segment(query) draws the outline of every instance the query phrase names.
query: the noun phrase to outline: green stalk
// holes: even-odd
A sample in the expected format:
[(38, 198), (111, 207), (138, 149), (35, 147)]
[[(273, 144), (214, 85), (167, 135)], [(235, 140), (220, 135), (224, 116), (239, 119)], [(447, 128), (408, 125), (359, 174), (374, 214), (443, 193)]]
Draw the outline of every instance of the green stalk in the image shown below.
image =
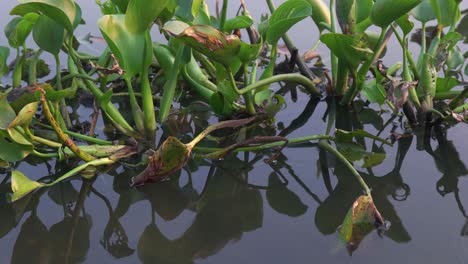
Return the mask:
[(223, 33), (224, 31), (224, 27), (227, 15), (228, 1), (229, 0), (223, 0), (222, 11), (221, 9), (220, 25), (220, 29)]
[[(143, 119), (143, 113), (137, 101), (133, 87), (131, 80), (131, 77), (126, 74), (125, 73), (124, 78), (124, 79), (127, 85), (127, 87), (129, 98), (131, 109), (133, 119), (138, 130), (142, 133), (145, 131), (145, 122)], [(144, 78), (143, 74), (140, 78)]]
[(463, 90), (449, 103), (449, 108), (451, 109), (455, 109), (459, 106), (463, 104), (463, 103), (466, 99), (468, 96), (468, 86), (465, 86)]
[[(254, 103), (252, 99), (250, 91), (248, 91), (243, 93), (242, 93), (246, 106), (247, 111), (250, 115), (254, 115), (256, 112), (254, 105)], [(241, 94), (240, 91), (237, 86), (235, 79), (229, 66), (225, 66), (225, 68), (228, 74), (229, 79), (234, 90), (239, 94)]]
[[(401, 46), (404, 51), (406, 58), (408, 61), (410, 67), (413, 74), (414, 78), (419, 79), (419, 68), (414, 61), (411, 53), (407, 47), (408, 47), (407, 43), (407, 39), (403, 40), (393, 23), (391, 26), (394, 33)], [(405, 43), (406, 40), (406, 45)]]
[(386, 34), (388, 30), (388, 26), (387, 28), (382, 28), (378, 43), (376, 46), (377, 47), (374, 51), (373, 57), (369, 60), (364, 63), (360, 68), (357, 73), (357, 78), (355, 79), (356, 85), (351, 87), (346, 93), (341, 102), (341, 104), (348, 105), (352, 102), (357, 95), (362, 89), (364, 85), (367, 74), (376, 58), (382, 49)]
[(319, 145), (319, 146), (337, 157), (351, 172), (355, 177), (365, 191), (368, 196), (371, 197), (371, 190), (360, 175), (359, 173), (349, 161), (338, 151), (334, 148), (325, 140), (320, 140)]
[[(238, 148), (232, 151), (233, 153), (241, 152), (258, 151), (285, 145), (283, 141), (279, 141), (275, 142), (252, 146)], [(300, 144), (303, 143), (315, 140), (319, 140), (323, 139), (328, 140), (334, 140), (334, 137), (326, 135), (310, 135), (312, 136), (307, 136), (288, 139), (288, 145)], [(221, 148), (197, 147), (194, 147), (194, 151), (202, 153), (212, 153), (225, 150)]]
[[(56, 112), (57, 116), (56, 116), (60, 124), (64, 123), (64, 127), (61, 128), (69, 128), (73, 125), (71, 125), (71, 121), (67, 109), (66, 103), (64, 98), (61, 98), (59, 104), (59, 111)], [(59, 91), (63, 90), (62, 86), (61, 73), (61, 64), (60, 59), (58, 54), (54, 55), (56, 66), (56, 89)], [(60, 113), (60, 115), (57, 114)]]
[(37, 65), (39, 58), (43, 51), (44, 50), (39, 49), (31, 59), (31, 60), (28, 71), (29, 85), (34, 85), (32, 84), (37, 83)]
[[(88, 142), (93, 143), (100, 145), (112, 145), (114, 144), (110, 141), (108, 141), (92, 137), (78, 133), (66, 130), (63, 130), (64, 133), (75, 138), (77, 138)], [(43, 123), (38, 122), (34, 124), (36, 124), (45, 128), (52, 129), (53, 129), (51, 126), (43, 124)]]
[(338, 59), (337, 72), (337, 79), (333, 81), (335, 81), (334, 91), (335, 95), (339, 96), (343, 96), (348, 86), (348, 83), (349, 69), (346, 63), (342, 60)]
[[(111, 101), (106, 104), (102, 104), (101, 107), (104, 112), (109, 118), (112, 122), (121, 132), (125, 134), (136, 138), (140, 138), (142, 136), (138, 132), (133, 129), (128, 123), (116, 107), (112, 103)], [(97, 101), (101, 100), (103, 96), (103, 92), (98, 88), (96, 86), (93, 81), (87, 79), (83, 79), (84, 83), (86, 86), (96, 99)], [(76, 55), (74, 50), (69, 48), (69, 51), (75, 64), (78, 68), (78, 72), (83, 75), (87, 75), (82, 66), (80, 61)]]
[(315, 86), (311, 80), (298, 73), (291, 73), (289, 74), (281, 74), (270, 77), (256, 82), (248, 86), (241, 89), (234, 87), (236, 93), (242, 95), (249, 92), (277, 82), (288, 81), (296, 82), (302, 85), (312, 94), (316, 96), (321, 96), (320, 92)]
[(25, 59), (25, 55), (21, 55), (20, 48), (18, 47), (16, 48), (17, 54), (15, 61), (16, 61), (13, 71), (13, 75), (12, 86), (15, 87), (19, 87), (21, 86), (22, 74), (22, 65)]
[(170, 73), (170, 76), (163, 88), (163, 96), (161, 101), (159, 118), (161, 123), (165, 122), (169, 114), (175, 93), (178, 77), (181, 65), (183, 52), (184, 52), (184, 45), (180, 44), (177, 49), (176, 57), (172, 68), (173, 72)]
[[(337, 79), (338, 75), (337, 71), (338, 63), (338, 59), (331, 51), (330, 54), (331, 61), (332, 79), (332, 87), (335, 86)], [(336, 33), (336, 21), (335, 4), (335, 0), (330, 0), (329, 7), (329, 9), (331, 17), (331, 26), (330, 24), (331, 29), (331, 33)]]
[[(144, 118), (145, 123), (146, 127), (146, 131), (148, 134), (149, 138), (155, 138), (156, 128), (156, 120), (154, 103), (152, 95), (152, 92), (149, 80), (148, 73), (148, 69), (146, 69), (142, 72), (141, 81), (141, 88), (142, 102)], [(163, 100), (164, 102), (164, 97)]]

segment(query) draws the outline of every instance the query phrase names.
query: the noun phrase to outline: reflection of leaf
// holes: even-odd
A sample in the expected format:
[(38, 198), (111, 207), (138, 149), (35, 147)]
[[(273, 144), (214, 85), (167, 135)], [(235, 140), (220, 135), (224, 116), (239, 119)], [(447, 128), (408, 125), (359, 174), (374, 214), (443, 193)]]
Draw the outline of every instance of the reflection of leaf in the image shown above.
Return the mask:
[(269, 187), (266, 192), (266, 197), (269, 204), (273, 209), (279, 213), (294, 217), (301, 216), (307, 211), (308, 207), (300, 200), (299, 196), (290, 190), (282, 183), (277, 174), (273, 172), (269, 177), (269, 181), (268, 185)]
[(0, 222), (0, 238), (4, 237), (6, 235), (14, 228), (15, 224), (15, 212), (12, 207), (11, 204), (7, 203), (6, 199), (4, 199), (0, 198), (0, 214), (2, 218)]
[(174, 186), (174, 184), (169, 181), (165, 181), (157, 184), (150, 184), (142, 187), (142, 191), (146, 194), (147, 199), (151, 202), (152, 207), (161, 217), (167, 221), (174, 219), (181, 214), (188, 205), (189, 201), (184, 195), (179, 188)]
[(342, 225), (339, 230), (339, 233), (342, 240), (347, 243), (350, 253), (355, 250), (356, 250), (360, 243), (368, 233), (370, 233), (376, 226), (384, 223), (383, 219), (375, 206), (373, 201), (371, 197), (362, 195), (353, 204), (349, 210), (344, 220)]
[(70, 181), (66, 182), (62, 182), (56, 185), (52, 186), (48, 192), (48, 196), (50, 197), (52, 201), (59, 205), (66, 205), (77, 201), (78, 195), (78, 193), (76, 189), (75, 189)]
[(240, 206), (243, 213), (242, 216), (242, 231), (246, 232), (255, 230), (261, 227), (263, 223), (263, 200), (259, 190), (253, 189), (249, 189), (246, 187), (241, 190), (237, 196), (237, 205)]
[(21, 230), (17, 238), (13, 249), (13, 253), (11, 263), (50, 263), (51, 254), (53, 249), (50, 245), (49, 239), (49, 233), (46, 227), (36, 215), (32, 215), (22, 224)]
[[(89, 234), (91, 227), (89, 216), (85, 217), (79, 217), (75, 229), (70, 257), (70, 262), (73, 263), (80, 262), (84, 261), (90, 245)], [(60, 222), (53, 225), (50, 229), (50, 234), (51, 244), (54, 250), (55, 255), (53, 257), (55, 261), (53, 263), (60, 263), (64, 260), (71, 228), (73, 228), (73, 218), (67, 217)]]

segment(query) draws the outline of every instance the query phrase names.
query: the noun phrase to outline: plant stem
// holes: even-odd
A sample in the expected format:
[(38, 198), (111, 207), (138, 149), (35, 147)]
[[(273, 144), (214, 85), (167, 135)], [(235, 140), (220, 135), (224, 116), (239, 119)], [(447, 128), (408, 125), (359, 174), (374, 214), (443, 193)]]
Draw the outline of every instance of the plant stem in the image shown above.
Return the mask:
[[(336, 83), (337, 79), (337, 74), (338, 58), (330, 51), (331, 64), (332, 74), (332, 87), (334, 87)], [(335, 4), (335, 0), (330, 0), (329, 6), (329, 10), (331, 17), (331, 26), (330, 24), (331, 29), (331, 33), (336, 33), (336, 21)]]
[(41, 92), (41, 100), (43, 107), (43, 112), (50, 124), (53, 128), (57, 135), (64, 145), (68, 147), (77, 156), (83, 160), (88, 161), (94, 160), (96, 158), (86, 153), (81, 151), (73, 141), (65, 134), (56, 121), (53, 117), (53, 116), (48, 105), (48, 103), (45, 96), (45, 91), (37, 86), (36, 86)]
[[(67, 109), (66, 103), (64, 98), (61, 98), (59, 104), (59, 110), (56, 114), (60, 113), (61, 114), (61, 118), (60, 119), (60, 115), (57, 115), (59, 123), (62, 123), (63, 120), (65, 127), (62, 128), (67, 128), (71, 127), (71, 122)], [(61, 69), (61, 64), (60, 59), (58, 54), (54, 55), (56, 66), (56, 88), (59, 92), (60, 91), (62, 90)]]
[[(143, 113), (136, 99), (131, 79), (131, 77), (126, 74), (125, 73), (124, 78), (124, 79), (127, 85), (127, 87), (131, 109), (132, 116), (134, 120), (136, 126), (139, 131), (143, 133), (145, 129), (145, 122), (143, 119)], [(140, 78), (144, 78), (143, 74)]]
[(468, 86), (465, 86), (463, 90), (450, 102), (449, 107), (450, 109), (454, 109), (458, 107), (459, 105), (463, 104), (463, 103), (468, 96)]
[(319, 145), (320, 147), (333, 154), (348, 168), (355, 177), (365, 191), (368, 196), (371, 197), (371, 193), (370, 189), (358, 172), (350, 162), (338, 151), (334, 148), (325, 140), (320, 140)]
[(230, 1), (226, 0), (223, 0), (222, 11), (221, 9), (220, 25), (220, 29), (223, 33), (224, 31), (224, 27), (227, 15), (228, 2)]
[[(63, 130), (64, 133), (68, 135), (82, 140), (100, 145), (112, 145), (114, 144), (110, 141), (108, 141), (92, 137), (78, 133), (66, 130)], [(38, 122), (36, 124), (43, 127), (50, 129), (54, 129), (51, 126)]]
[(382, 49), (386, 34), (388, 30), (388, 26), (387, 28), (382, 28), (378, 43), (376, 46), (377, 47), (374, 51), (373, 56), (370, 60), (366, 61), (360, 68), (357, 73), (356, 86), (353, 85), (346, 93), (341, 102), (341, 104), (345, 105), (349, 105), (350, 103), (357, 95), (362, 89), (364, 85), (367, 74), (375, 60), (378, 55)]
[[(233, 153), (248, 151), (258, 151), (274, 147), (283, 146), (285, 142), (281, 141), (277, 141), (279, 142), (275, 142), (264, 144), (253, 146), (244, 147), (238, 148), (232, 151)], [(323, 139), (330, 140), (334, 140), (334, 137), (326, 135), (310, 135), (312, 136), (307, 136), (289, 139), (288, 140), (288, 145), (298, 144), (311, 141), (314, 140), (319, 140)], [(194, 151), (198, 152), (207, 153), (211, 153), (224, 150), (222, 149), (224, 148), (214, 148), (200, 147), (196, 147), (195, 146)]]
[(243, 95), (246, 106), (247, 111), (250, 115), (254, 115), (256, 112), (252, 98), (249, 91), (242, 93), (240, 93), (240, 91), (237, 86), (235, 79), (229, 66), (226, 66), (225, 68), (228, 74), (229, 79), (231, 83), (231, 85), (236, 92), (236, 93), (241, 94)]
[(29, 66), (28, 79), (29, 85), (32, 85), (37, 82), (37, 64), (39, 60), (40, 55), (41, 55), (43, 50), (39, 49), (34, 55), (31, 59), (30, 65)]

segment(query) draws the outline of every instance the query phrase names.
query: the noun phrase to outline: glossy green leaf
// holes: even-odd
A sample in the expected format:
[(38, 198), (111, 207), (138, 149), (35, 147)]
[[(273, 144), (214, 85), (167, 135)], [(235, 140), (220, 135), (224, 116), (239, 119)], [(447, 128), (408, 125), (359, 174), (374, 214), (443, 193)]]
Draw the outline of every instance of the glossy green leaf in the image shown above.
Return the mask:
[(32, 29), (34, 24), (39, 16), (38, 14), (34, 13), (29, 13), (21, 17), (15, 17), (9, 22), (5, 28), (5, 34), (8, 40), (9, 44), (12, 48), (16, 48), (22, 46), (29, 35)]
[(248, 63), (258, 58), (259, 55), (263, 47), (263, 43), (261, 42), (257, 44), (250, 44), (243, 42), (241, 42), (240, 49), (238, 56), (239, 60), (243, 63)]
[(26, 177), (24, 174), (17, 170), (13, 170), (15, 171), (12, 171), (11, 180), (11, 186), (13, 193), (13, 195), (11, 199), (13, 202), (18, 200), (22, 198), (35, 190), (44, 186), (45, 185), (35, 181), (33, 181)]
[(273, 45), (277, 43), (280, 38), (294, 25), (305, 18), (312, 15), (312, 7), (307, 1), (303, 0), (288, 0), (279, 6), (272, 14), (270, 18), (268, 23), (269, 23), (266, 35), (266, 42)]
[(427, 22), (436, 19), (436, 16), (434, 12), (431, 4), (431, 0), (424, 0), (410, 12), (418, 21), (425, 22)]
[(64, 40), (65, 33), (64, 35), (64, 27), (60, 24), (53, 20), (47, 16), (41, 15), (37, 20), (33, 27), (33, 37), (37, 45), (42, 49), (56, 56), (60, 51)]
[(385, 101), (386, 97), (386, 92), (384, 87), (380, 84), (376, 84), (376, 80), (371, 80), (371, 81), (365, 84), (362, 91), (363, 95), (372, 103), (378, 103), (379, 105), (383, 105)]
[(421, 0), (377, 0), (372, 8), (370, 17), (372, 22), (376, 25), (382, 28), (385, 28), (402, 16), (409, 12), (415, 7), (423, 1)]
[(176, 1), (174, 0), (144, 0), (146, 1), (138, 0), (130, 0), (127, 7), (125, 15), (125, 23), (126, 27), (129, 31), (133, 33), (140, 34), (144, 33), (151, 28), (150, 26), (156, 19), (170, 1)]
[(443, 26), (444, 27), (450, 26), (454, 20), (455, 18), (457, 21), (460, 16), (459, 1), (455, 0), (430, 0), (430, 3), (437, 19), (438, 20), (438, 24)]
[(34, 102), (27, 105), (21, 109), (16, 117), (10, 124), (8, 128), (13, 128), (19, 126), (23, 126), (21, 127), (27, 126), (31, 123), (32, 119), (36, 113), (39, 103), (40, 102)]
[(334, 33), (328, 33), (321, 36), (321, 41), (326, 44), (329, 49), (339, 58), (347, 62), (351, 67), (355, 69), (362, 62), (371, 59), (373, 52), (368, 48), (362, 45), (363, 44), (351, 36), (342, 34)]
[(197, 16), (203, 4), (204, 0), (193, 0), (191, 11), (192, 12), (192, 16), (195, 17)]
[(321, 32), (327, 28), (331, 23), (331, 18), (329, 10), (329, 7), (321, 0), (307, 0), (308, 2), (312, 7), (312, 18), (319, 29), (320, 33)]
[(459, 85), (459, 81), (455, 78), (451, 77), (447, 77), (443, 78), (437, 78), (436, 89), (436, 93), (444, 92), (448, 92), (449, 91), (455, 87)]
[(463, 55), (463, 54), (458, 47), (457, 47), (450, 50), (448, 55), (446, 64), (449, 70), (451, 70), (455, 71), (460, 67), (464, 65), (466, 59), (465, 58)]
[(339, 230), (340, 237), (347, 245), (350, 252), (354, 251), (367, 234), (374, 230), (376, 225), (383, 225), (383, 219), (376, 207), (371, 197), (367, 196), (359, 196), (353, 204), (349, 210)]
[(126, 28), (125, 19), (125, 15), (106, 15), (98, 20), (98, 25), (110, 49), (116, 56), (119, 62), (120, 67), (129, 75), (132, 76), (142, 72), (150, 66), (152, 59), (152, 44), (150, 35), (148, 30), (142, 33), (132, 33)]
[(10, 53), (10, 49), (8, 47), (0, 46), (0, 77), (1, 77), (9, 71), (7, 61), (8, 58)]
[(9, 135), (11, 140), (19, 144), (32, 147), (33, 145), (31, 141), (26, 138), (24, 131), (21, 127), (17, 127), (15, 128), (10, 128), (7, 130), (8, 134)]
[(233, 18), (226, 20), (224, 27), (224, 31), (226, 32), (230, 32), (236, 29), (240, 29), (247, 28), (253, 25), (253, 19), (249, 16), (237, 16)]
[(8, 102), (8, 101), (5, 94), (0, 94), (0, 114), (1, 112), (0, 116), (0, 130), (6, 130), (11, 122), (15, 119), (16, 115), (15, 111), (13, 109)]
[(19, 15), (23, 16), (29, 13), (35, 13), (42, 14), (48, 17), (64, 27), (69, 31), (72, 32), (78, 19), (79, 13), (77, 10), (77, 5), (71, 0), (20, 0), (21, 4), (20, 4), (13, 8), (10, 14), (15, 15)]
[(18, 144), (13, 141), (10, 137), (6, 131), (1, 131), (0, 129), (0, 160), (2, 160), (8, 162), (15, 162), (23, 160), (23, 159), (29, 155), (32, 149), (32, 147), (30, 146)]
[(356, 31), (356, 25), (364, 21), (369, 17), (373, 4), (373, 0), (336, 0), (336, 9), (337, 17), (343, 32), (349, 32), (351, 33)]

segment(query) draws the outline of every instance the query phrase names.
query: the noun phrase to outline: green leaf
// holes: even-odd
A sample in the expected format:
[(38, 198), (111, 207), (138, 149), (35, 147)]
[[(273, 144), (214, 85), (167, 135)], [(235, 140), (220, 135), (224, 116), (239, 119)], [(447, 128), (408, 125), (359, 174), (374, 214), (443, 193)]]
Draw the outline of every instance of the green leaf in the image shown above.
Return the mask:
[(15, 143), (10, 137), (6, 131), (4, 131), (0, 130), (0, 160), (2, 160), (8, 162), (15, 162), (23, 160), (23, 159), (29, 155), (32, 149), (31, 146), (23, 145)]
[(15, 17), (9, 22), (5, 28), (5, 34), (8, 39), (9, 45), (13, 48), (17, 48), (23, 45), (26, 39), (29, 35), (39, 15), (35, 13), (29, 13), (22, 17)]
[(359, 196), (353, 204), (349, 210), (339, 230), (340, 237), (347, 245), (350, 252), (354, 251), (367, 234), (374, 230), (376, 225), (383, 225), (383, 219), (376, 207), (371, 197), (367, 196)]
[(0, 77), (1, 77), (9, 71), (7, 61), (8, 58), (10, 53), (10, 49), (8, 47), (0, 46)]
[(23, 129), (21, 127), (18, 127), (14, 128), (9, 128), (7, 131), (9, 135), (11, 140), (21, 145), (30, 146), (32, 150), (33, 143), (30, 141), (23, 135), (25, 134)]
[(331, 18), (328, 6), (321, 0), (307, 0), (312, 7), (312, 18), (319, 29), (320, 33), (321, 32), (326, 29), (331, 25)]
[(35, 13), (42, 14), (48, 17), (64, 27), (70, 32), (73, 32), (73, 30), (77, 25), (76, 21), (82, 19), (78, 19), (80, 14), (77, 9), (77, 5), (71, 0), (21, 0), (21, 4), (18, 5), (11, 10), (10, 14), (15, 15), (19, 15), (23, 16), (29, 13)]
[(383, 105), (385, 101), (386, 97), (386, 92), (384, 88), (381, 84), (376, 84), (376, 80), (371, 80), (371, 81), (365, 84), (362, 91), (363, 95), (372, 103), (378, 103), (379, 105)]
[(239, 60), (244, 64), (250, 63), (252, 61), (258, 58), (259, 55), (263, 47), (263, 42), (261, 41), (260, 43), (256, 44), (250, 44), (243, 42), (241, 42), (240, 49), (238, 56)]
[(409, 34), (413, 28), (414, 27), (414, 23), (409, 19), (409, 14), (404, 14), (406, 15), (401, 16), (396, 22), (402, 30), (405, 36)]
[(338, 0), (336, 3), (336, 9), (337, 17), (343, 32), (348, 32), (352, 33), (356, 31), (356, 25), (364, 21), (369, 17), (373, 4), (373, 0)]
[(21, 127), (27, 126), (31, 123), (32, 119), (36, 113), (39, 103), (40, 102), (34, 102), (29, 104), (22, 108), (16, 117), (10, 124), (8, 128), (8, 129), (13, 128), (17, 126), (23, 126)]
[(33, 27), (33, 37), (37, 45), (42, 49), (56, 56), (60, 51), (64, 40), (64, 27), (60, 24), (48, 17), (44, 15), (40, 15)]
[(371, 59), (373, 51), (366, 47), (363, 47), (361, 42), (351, 36), (342, 34), (334, 33), (328, 33), (321, 36), (321, 41), (326, 44), (329, 49), (339, 58), (343, 60), (348, 64), (354, 69), (363, 61)]
[(421, 0), (377, 0), (372, 8), (370, 17), (373, 24), (378, 26), (382, 28), (385, 28), (402, 16), (409, 12), (415, 7), (423, 1)]
[(11, 199), (13, 202), (18, 200), (22, 198), (35, 190), (44, 186), (44, 184), (34, 181), (33, 181), (28, 178), (22, 173), (20, 171), (14, 170), (13, 172), (12, 170), (11, 181), (11, 186), (13, 193), (13, 195)]
[(126, 12), (129, 1), (130, 0), (111, 0), (119, 9), (122, 14)]
[(230, 32), (236, 29), (240, 29), (247, 28), (253, 25), (253, 19), (249, 16), (237, 16), (237, 17), (227, 20), (226, 20), (224, 28), (225, 33), (226, 32)]
[(436, 85), (436, 93), (447, 92), (448, 92), (455, 87), (459, 85), (459, 81), (455, 78), (451, 77), (446, 77), (444, 78), (437, 78)]
[(0, 94), (0, 130), (6, 130), (12, 121), (16, 118), (16, 114), (15, 112), (8, 102), (7, 97), (6, 99), (6, 94)]
[(192, 12), (192, 16), (195, 17), (197, 16), (199, 12), (203, 5), (204, 1), (205, 0), (193, 0), (191, 11)]
[(307, 1), (303, 0), (288, 0), (279, 6), (272, 14), (270, 18), (268, 23), (269, 23), (266, 35), (266, 42), (270, 44), (275, 45), (282, 36), (294, 25), (305, 18), (312, 15), (312, 7)]
[(461, 14), (460, 11), (459, 5), (459, 1), (457, 0), (430, 0), (430, 3), (437, 19), (439, 25), (441, 25), (444, 27), (450, 26), (454, 20), (454, 19), (458, 20)]
[(133, 33), (128, 30), (125, 23), (125, 15), (105, 15), (98, 20), (98, 25), (110, 49), (116, 56), (119, 62), (120, 67), (130, 76), (133, 76), (144, 71), (144, 70), (148, 68), (152, 60), (152, 43), (149, 31), (148, 30), (141, 33)]
[(176, 1), (174, 0), (144, 0), (146, 1), (138, 0), (130, 0), (127, 7), (125, 15), (125, 23), (126, 27), (130, 32), (140, 34), (147, 32), (150, 28), (150, 26), (156, 19), (170, 1)]
[(411, 11), (411, 13), (415, 19), (424, 23), (432, 20), (436, 19), (436, 17), (431, 4), (431, 0), (423, 0), (422, 2)]

